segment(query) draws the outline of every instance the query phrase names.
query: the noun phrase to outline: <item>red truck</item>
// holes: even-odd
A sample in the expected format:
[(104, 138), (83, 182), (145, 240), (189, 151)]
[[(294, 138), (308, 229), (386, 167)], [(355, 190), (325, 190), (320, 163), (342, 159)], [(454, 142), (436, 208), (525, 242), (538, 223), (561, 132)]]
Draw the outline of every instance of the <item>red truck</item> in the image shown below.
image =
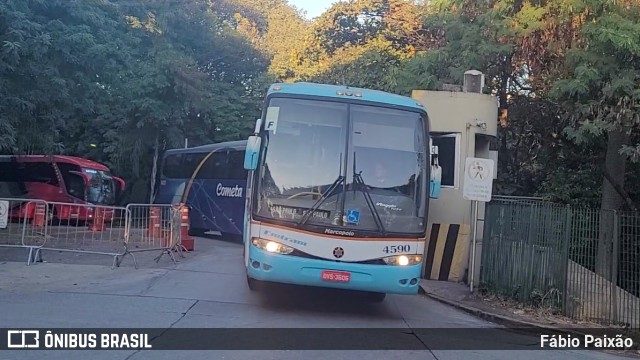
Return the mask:
[[(78, 157), (57, 155), (12, 155), (8, 156), (0, 156), (0, 198), (27, 199), (38, 199), (55, 203), (47, 208), (47, 218), (52, 219), (80, 221), (84, 222), (93, 218), (93, 207), (79, 205), (115, 205), (120, 195), (125, 190), (125, 183), (123, 179), (111, 175), (109, 167), (94, 161)], [(36, 206), (34, 202), (13, 202), (9, 214), (11, 220), (34, 219)], [(110, 211), (105, 214), (105, 220), (109, 220)], [(66, 205), (62, 203), (73, 204), (77, 205)]]

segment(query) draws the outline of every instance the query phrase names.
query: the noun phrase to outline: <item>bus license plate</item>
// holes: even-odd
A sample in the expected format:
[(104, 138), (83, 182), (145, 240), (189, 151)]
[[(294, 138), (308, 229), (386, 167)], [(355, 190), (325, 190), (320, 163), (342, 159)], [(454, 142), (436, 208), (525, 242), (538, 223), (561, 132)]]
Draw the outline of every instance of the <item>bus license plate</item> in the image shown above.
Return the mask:
[(323, 281), (340, 282), (345, 282), (345, 283), (350, 281), (350, 273), (348, 272), (334, 271), (325, 270), (324, 272), (323, 270), (321, 275)]

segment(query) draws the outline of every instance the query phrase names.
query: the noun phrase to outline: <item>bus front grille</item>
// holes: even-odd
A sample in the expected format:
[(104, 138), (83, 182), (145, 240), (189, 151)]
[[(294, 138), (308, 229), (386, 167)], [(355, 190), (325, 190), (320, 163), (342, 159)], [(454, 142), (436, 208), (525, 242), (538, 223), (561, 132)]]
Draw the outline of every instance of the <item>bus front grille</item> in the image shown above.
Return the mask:
[[(298, 250), (294, 250), (289, 256), (294, 256), (304, 258), (317, 260), (330, 261), (338, 263), (345, 262), (342, 261), (331, 259), (324, 258), (308, 254), (304, 252)], [(387, 265), (382, 259), (374, 259), (372, 260), (359, 261), (353, 262), (349, 262), (356, 264), (377, 265)]]

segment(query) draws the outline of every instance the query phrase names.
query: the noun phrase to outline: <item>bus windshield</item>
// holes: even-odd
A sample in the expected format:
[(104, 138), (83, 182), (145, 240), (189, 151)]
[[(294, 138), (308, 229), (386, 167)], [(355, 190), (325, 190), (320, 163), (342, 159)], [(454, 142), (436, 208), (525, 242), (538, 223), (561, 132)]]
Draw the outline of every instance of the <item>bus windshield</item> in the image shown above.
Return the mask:
[[(277, 127), (264, 135), (264, 155), (259, 173), (258, 196), (255, 212), (257, 216), (307, 226), (339, 227), (348, 231), (389, 232), (422, 236), (426, 229), (427, 170), (425, 164), (426, 116), (418, 112), (374, 106), (327, 101), (287, 98), (272, 98), (268, 105), (266, 122), (275, 121)], [(318, 210), (304, 216), (312, 207)]]

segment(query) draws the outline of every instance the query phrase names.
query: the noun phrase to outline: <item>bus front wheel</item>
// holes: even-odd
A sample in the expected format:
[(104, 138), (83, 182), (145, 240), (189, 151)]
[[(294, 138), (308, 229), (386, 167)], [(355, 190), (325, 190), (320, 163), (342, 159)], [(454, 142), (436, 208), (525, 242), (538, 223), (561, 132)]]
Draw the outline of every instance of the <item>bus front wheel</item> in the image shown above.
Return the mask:
[(255, 291), (259, 290), (261, 283), (260, 281), (255, 279), (251, 278), (247, 275), (247, 282), (248, 286), (251, 291)]
[(368, 300), (372, 302), (377, 303), (383, 302), (386, 297), (386, 293), (382, 293), (372, 292), (373, 293), (368, 293), (367, 296)]

